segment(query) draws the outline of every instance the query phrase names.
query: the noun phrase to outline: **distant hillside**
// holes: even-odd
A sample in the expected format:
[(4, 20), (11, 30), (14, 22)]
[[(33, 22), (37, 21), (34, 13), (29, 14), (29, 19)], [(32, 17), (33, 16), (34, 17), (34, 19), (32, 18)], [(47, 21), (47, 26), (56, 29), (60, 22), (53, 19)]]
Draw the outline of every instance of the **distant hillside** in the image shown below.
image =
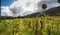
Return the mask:
[(58, 15), (56, 16), (60, 15), (60, 6), (56, 7), (46, 10), (45, 14), (51, 16), (53, 16)]
[[(46, 10), (44, 13), (49, 16), (59, 16), (60, 14), (60, 6), (56, 7)], [(42, 12), (35, 12), (35, 13), (25, 16), (23, 17), (36, 17)]]

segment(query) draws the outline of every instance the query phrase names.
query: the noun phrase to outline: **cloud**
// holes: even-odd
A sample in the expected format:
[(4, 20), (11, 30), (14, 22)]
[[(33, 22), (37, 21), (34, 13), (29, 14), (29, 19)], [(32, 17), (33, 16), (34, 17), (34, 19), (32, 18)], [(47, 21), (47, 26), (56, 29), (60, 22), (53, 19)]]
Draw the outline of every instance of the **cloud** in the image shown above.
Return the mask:
[[(23, 16), (29, 14), (36, 12), (38, 8), (37, 7), (37, 3), (42, 0), (20, 0), (16, 1), (12, 4), (11, 4), (10, 8), (13, 8), (11, 9), (16, 8), (17, 11), (17, 8), (21, 8), (22, 10), (18, 9), (17, 13), (19, 10), (20, 10), (20, 15)], [(30, 13), (27, 13), (28, 12)], [(25, 14), (24, 15), (24, 13), (25, 13)]]
[[(15, 12), (20, 12), (20, 16), (24, 16), (35, 12), (40, 12), (42, 10), (41, 5), (45, 3), (45, 5), (46, 3), (48, 7), (47, 8), (47, 9), (58, 6), (60, 5), (58, 2), (57, 4), (57, 0), (20, 0), (13, 2), (13, 4), (11, 4), (10, 8), (13, 8), (11, 9), (15, 8), (16, 8), (16, 9), (17, 10), (19, 10)], [(21, 8), (19, 9), (17, 9), (17, 8)]]
[(1, 15), (4, 16), (12, 16), (12, 15), (11, 11), (10, 11), (8, 6), (1, 6)]
[(58, 0), (16, 0), (18, 1), (14, 1), (10, 6), (2, 6), (2, 12), (4, 12), (8, 15), (12, 15), (14, 13), (12, 13), (15, 8), (15, 10), (16, 14), (14, 15), (18, 16), (21, 15), (19, 16), (23, 16), (34, 13), (35, 12), (41, 12), (42, 8), (41, 5), (43, 4), (47, 4), (47, 9), (45, 10), (55, 7), (60, 6), (60, 4), (56, 1)]
[(42, 4), (47, 4), (47, 9), (49, 9), (55, 7), (60, 6), (60, 4), (56, 1), (58, 0), (41, 0), (43, 1), (39, 1), (37, 5), (38, 5), (38, 9), (40, 9)]

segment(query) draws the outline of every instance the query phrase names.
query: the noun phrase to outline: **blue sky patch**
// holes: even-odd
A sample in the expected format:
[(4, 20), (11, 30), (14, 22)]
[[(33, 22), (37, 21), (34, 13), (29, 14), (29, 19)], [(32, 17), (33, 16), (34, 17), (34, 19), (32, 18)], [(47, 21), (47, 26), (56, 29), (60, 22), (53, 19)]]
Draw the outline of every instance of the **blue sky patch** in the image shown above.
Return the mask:
[(13, 2), (16, 0), (1, 0), (1, 6), (8, 6)]

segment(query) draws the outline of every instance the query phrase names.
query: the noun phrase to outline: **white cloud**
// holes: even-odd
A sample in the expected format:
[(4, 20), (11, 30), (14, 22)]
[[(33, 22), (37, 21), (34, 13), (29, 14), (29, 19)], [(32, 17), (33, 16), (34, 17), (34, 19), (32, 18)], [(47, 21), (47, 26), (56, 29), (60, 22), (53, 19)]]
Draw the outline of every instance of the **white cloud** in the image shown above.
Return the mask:
[[(41, 5), (44, 3), (46, 3), (48, 7), (47, 9), (54, 7), (59, 6), (60, 4), (57, 3), (57, 0), (20, 0), (13, 2), (10, 7), (11, 8), (13, 9), (15, 6), (16, 9), (17, 11), (17, 8), (19, 8), (19, 6), (22, 10), (19, 9), (18, 10), (18, 11), (15, 12), (18, 12), (19, 11), (20, 13), (21, 16), (24, 16), (32, 13), (37, 12), (42, 10)], [(40, 5), (39, 6), (39, 4), (40, 4)]]
[(1, 15), (4, 16), (12, 16), (12, 15), (11, 11), (10, 11), (8, 6), (1, 6)]
[[(21, 12), (20, 10), (20, 15), (22, 16), (29, 14), (36, 12), (36, 11), (38, 8), (37, 7), (37, 3), (42, 0), (20, 0), (16, 1), (12, 4), (11, 4), (10, 8), (14, 8), (15, 6), (16, 10), (18, 10), (16, 9), (20, 7), (22, 10)], [(26, 14), (23, 15), (23, 13), (26, 13)], [(28, 13), (26, 12), (30, 12)], [(18, 12), (19, 11), (17, 11), (17, 12)]]
[[(9, 7), (7, 5), (6, 7), (2, 6), (2, 12), (4, 12), (8, 15), (12, 15), (12, 13), (9, 13), (13, 10), (14, 8), (16, 12), (16, 16), (20, 16), (18, 15), (23, 16), (36, 12), (40, 12), (42, 10), (41, 5), (43, 4), (47, 4), (47, 9), (51, 9), (49, 8), (60, 6), (60, 4), (56, 1), (58, 0), (16, 0), (18, 1), (14, 1)], [(12, 10), (10, 10), (11, 8)]]

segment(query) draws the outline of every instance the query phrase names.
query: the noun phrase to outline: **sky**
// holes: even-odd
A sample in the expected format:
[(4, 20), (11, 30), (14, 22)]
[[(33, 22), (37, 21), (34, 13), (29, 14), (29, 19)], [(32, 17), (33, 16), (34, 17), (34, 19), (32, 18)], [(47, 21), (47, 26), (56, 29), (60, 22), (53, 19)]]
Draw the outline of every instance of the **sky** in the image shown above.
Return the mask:
[(15, 0), (1, 0), (1, 6), (9, 6), (11, 4), (13, 4), (11, 3)]
[(40, 12), (44, 9), (42, 9), (42, 4), (47, 4), (47, 9), (45, 10), (47, 10), (54, 7), (60, 6), (60, 4), (56, 1), (58, 0), (1, 0), (1, 16), (27, 16), (25, 15), (31, 14), (36, 12)]

